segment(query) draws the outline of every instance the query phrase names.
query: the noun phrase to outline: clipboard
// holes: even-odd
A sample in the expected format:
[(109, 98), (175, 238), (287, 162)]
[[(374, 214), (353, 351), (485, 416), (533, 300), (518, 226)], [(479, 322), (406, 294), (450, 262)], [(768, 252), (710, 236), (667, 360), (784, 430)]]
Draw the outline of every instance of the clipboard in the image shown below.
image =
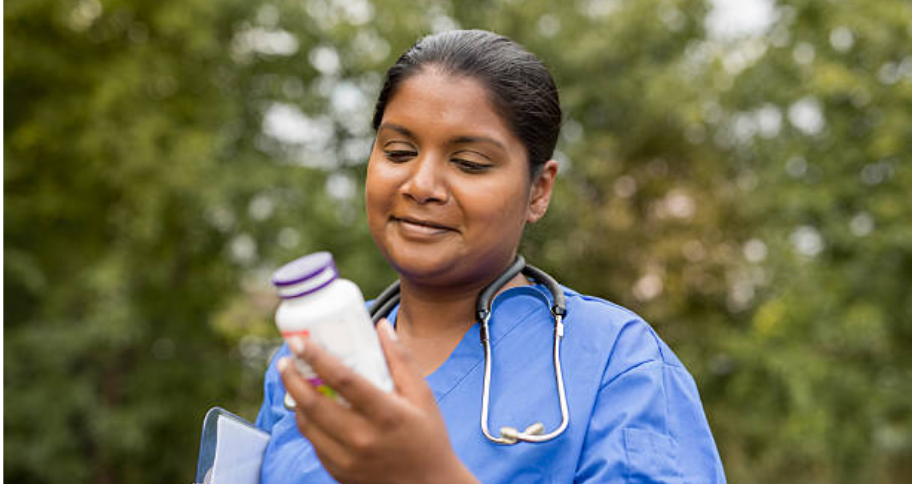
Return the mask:
[(264, 452), (270, 438), (270, 434), (256, 427), (246, 420), (219, 407), (214, 407), (207, 412), (203, 422), (200, 450), (195, 484), (260, 484), (260, 470)]

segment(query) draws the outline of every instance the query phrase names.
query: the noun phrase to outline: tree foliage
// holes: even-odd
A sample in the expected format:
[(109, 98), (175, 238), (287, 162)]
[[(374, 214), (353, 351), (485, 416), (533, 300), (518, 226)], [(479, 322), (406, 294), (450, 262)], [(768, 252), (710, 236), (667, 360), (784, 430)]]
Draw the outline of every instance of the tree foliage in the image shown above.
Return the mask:
[(328, 0), (254, 2), (190, 0), (20, 0), (5, 3), (4, 112), (5, 479), (26, 484), (67, 481), (103, 483), (187, 482), (194, 470), (201, 416), (216, 403), (253, 418), (261, 396), (262, 371), (277, 340), (271, 317), (276, 301), (267, 283), (270, 271), (286, 260), (314, 250), (332, 249), (343, 273), (372, 295), (394, 277), (369, 241), (361, 199), (372, 105), (384, 70), (400, 52), (425, 33), (456, 27), (491, 29), (513, 37), (541, 56), (558, 78), (566, 119), (558, 154), (562, 172), (549, 216), (528, 231), (522, 252), (570, 286), (627, 305), (651, 321), (695, 375), (731, 482), (899, 483), (912, 472), (912, 356), (912, 224), (912, 159), (912, 6), (902, 0), (791, 0), (769, 5), (768, 24), (749, 32), (727, 33), (712, 21), (717, 9), (701, 0), (448, 1)]

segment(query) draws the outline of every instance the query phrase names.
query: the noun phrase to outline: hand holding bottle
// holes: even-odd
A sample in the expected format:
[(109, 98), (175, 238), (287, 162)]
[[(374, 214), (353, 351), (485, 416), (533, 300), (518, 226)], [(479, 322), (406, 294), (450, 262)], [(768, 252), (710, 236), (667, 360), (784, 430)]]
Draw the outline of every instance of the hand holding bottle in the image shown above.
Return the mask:
[(352, 370), (311, 339), (306, 337), (293, 337), (289, 343), (293, 353), (304, 361), (321, 379), (344, 398), (347, 405), (320, 392), (301, 377), (289, 358), (279, 361), (279, 368), (286, 388), (297, 403), (295, 410), (298, 429), (312, 444), (322, 464), (332, 476), (341, 482), (374, 483), (418, 483), (433, 482), (478, 483), (457, 457), (450, 444), (445, 425), (432, 392), (404, 348), (397, 341), (391, 325), (384, 319), (378, 325), (378, 333), (395, 386), (395, 392), (385, 392)]

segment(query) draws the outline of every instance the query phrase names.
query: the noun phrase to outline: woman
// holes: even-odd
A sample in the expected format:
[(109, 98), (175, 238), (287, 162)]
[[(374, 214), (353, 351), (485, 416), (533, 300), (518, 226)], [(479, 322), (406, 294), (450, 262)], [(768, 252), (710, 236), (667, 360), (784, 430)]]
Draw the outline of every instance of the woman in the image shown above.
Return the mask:
[[(478, 294), (514, 261), (525, 223), (534, 223), (546, 213), (558, 169), (552, 155), (562, 121), (557, 92), (548, 71), (536, 57), (506, 38), (484, 31), (452, 31), (424, 38), (403, 55), (389, 71), (372, 121), (377, 134), (370, 157), (366, 186), (367, 221), (377, 246), (401, 278), (401, 303), (377, 327), (397, 390), (389, 395), (353, 373), (312, 341), (296, 340), (282, 350), (266, 373), (266, 397), (256, 424), (273, 434), (263, 462), (263, 483), (373, 482), (382, 483), (645, 482), (724, 483), (721, 464), (692, 379), (671, 351), (638, 316), (616, 305), (563, 288), (567, 307), (562, 353), (570, 423), (563, 435), (547, 442), (500, 445), (487, 440), (479, 428), (484, 357), (474, 310)], [(549, 431), (562, 422), (551, 358), (553, 327), (545, 288), (517, 275), (496, 295), (490, 323), (494, 356), (489, 418), (492, 429), (541, 421)], [(287, 361), (292, 352), (304, 359), (349, 403), (344, 405), (313, 390)], [(298, 404), (293, 413), (282, 406), (286, 389)]]

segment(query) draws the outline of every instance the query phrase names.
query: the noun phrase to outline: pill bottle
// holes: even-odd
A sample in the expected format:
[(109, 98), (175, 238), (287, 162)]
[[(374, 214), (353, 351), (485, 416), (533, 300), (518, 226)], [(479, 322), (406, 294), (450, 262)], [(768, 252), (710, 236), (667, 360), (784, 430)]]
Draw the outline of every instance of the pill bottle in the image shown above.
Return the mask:
[[(394, 386), (375, 330), (359, 288), (351, 281), (339, 278), (332, 256), (329, 252), (319, 252), (299, 258), (283, 266), (274, 273), (272, 281), (282, 301), (277, 310), (275, 318), (277, 327), (286, 341), (295, 336), (305, 336), (318, 344), (343, 363), (384, 391), (391, 392)], [(322, 393), (338, 398), (333, 390), (321, 381), (309, 366), (299, 359), (294, 358), (298, 372)], [(293, 401), (286, 395), (286, 406), (293, 406)]]

